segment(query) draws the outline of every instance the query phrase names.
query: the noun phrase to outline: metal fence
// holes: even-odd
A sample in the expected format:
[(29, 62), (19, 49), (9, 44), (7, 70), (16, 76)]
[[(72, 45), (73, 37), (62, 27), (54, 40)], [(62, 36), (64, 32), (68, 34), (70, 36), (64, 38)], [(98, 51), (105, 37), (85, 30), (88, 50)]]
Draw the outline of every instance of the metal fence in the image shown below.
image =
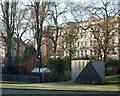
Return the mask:
[(27, 76), (14, 75), (4, 75), (0, 76), (1, 78), (2, 76), (2, 81), (8, 81), (21, 82), (34, 83), (38, 83), (39, 81), (39, 77), (37, 76), (29, 76), (25, 75)]

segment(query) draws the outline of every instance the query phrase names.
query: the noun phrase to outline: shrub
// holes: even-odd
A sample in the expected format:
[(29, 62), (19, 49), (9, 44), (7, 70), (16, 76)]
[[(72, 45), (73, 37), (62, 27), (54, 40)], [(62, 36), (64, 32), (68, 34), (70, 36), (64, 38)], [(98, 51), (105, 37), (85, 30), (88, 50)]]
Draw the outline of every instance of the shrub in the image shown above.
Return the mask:
[(71, 71), (71, 61), (70, 57), (67, 56), (62, 58), (63, 60), (63, 61), (65, 68), (66, 71)]
[(22, 74), (26, 74), (31, 73), (32, 69), (36, 67), (34, 66), (37, 66), (36, 57), (36, 51), (34, 47), (32, 46), (28, 46), (25, 51), (22, 57), (21, 57), (19, 65), (21, 75)]
[(80, 57), (74, 59), (76, 60), (89, 60), (91, 59), (87, 56), (83, 57)]
[(10, 64), (11, 65), (7, 65), (7, 66), (2, 68), (2, 73), (5, 74), (19, 74), (19, 70), (17, 66)]
[(52, 71), (51, 81), (61, 81), (68, 80), (68, 76), (67, 75), (69, 74), (66, 74), (67, 67), (65, 66), (70, 64), (67, 64), (70, 62), (66, 61), (66, 59), (61, 58), (63, 59), (59, 58), (51, 58), (53, 59), (49, 59), (47, 63), (48, 68)]
[(108, 61), (105, 65), (106, 71), (106, 75), (111, 75), (120, 74), (119, 69), (120, 71), (120, 69), (119, 65), (120, 61), (116, 60), (110, 60), (112, 61)]
[(54, 59), (49, 59), (47, 64), (48, 66), (52, 71), (53, 72), (58, 74), (62, 74), (64, 72), (65, 68), (64, 63), (63, 65), (63, 60), (60, 58), (52, 58)]

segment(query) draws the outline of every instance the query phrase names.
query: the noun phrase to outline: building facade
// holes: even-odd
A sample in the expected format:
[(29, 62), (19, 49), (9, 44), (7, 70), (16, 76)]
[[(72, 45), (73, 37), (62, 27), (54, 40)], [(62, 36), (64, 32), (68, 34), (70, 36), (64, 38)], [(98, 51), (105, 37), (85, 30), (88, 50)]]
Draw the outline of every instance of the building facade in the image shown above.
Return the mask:
[[(102, 42), (103, 39), (104, 41), (104, 37), (101, 36), (103, 35), (100, 29), (99, 35), (98, 33), (93, 34), (92, 31), (92, 29), (91, 28), (87, 28), (88, 26), (97, 24), (103, 21), (101, 20), (102, 21), (94, 20), (96, 21), (91, 21), (79, 22), (78, 27), (79, 27), (78, 34), (78, 39), (75, 43), (76, 48), (77, 48), (75, 52), (75, 57), (73, 58), (77, 58), (88, 57), (91, 59), (103, 59), (103, 54), (104, 55), (102, 50), (99, 45), (97, 39), (96, 41), (95, 35), (98, 35), (98, 37), (101, 41), (102, 45), (104, 46), (104, 42)], [(114, 32), (115, 31), (114, 29), (112, 33), (112, 30), (110, 34), (113, 34), (113, 36), (111, 35), (112, 36), (109, 40), (109, 45), (107, 51), (107, 58), (112, 59), (117, 59), (118, 57), (118, 37), (119, 39), (118, 31)], [(118, 27), (118, 23), (117, 23), (113, 26), (116, 26), (117, 31), (119, 29), (117, 29)], [(65, 52), (64, 56), (67, 56), (68, 54), (67, 55), (65, 51), (64, 54)], [(73, 24), (78, 24), (74, 22), (73, 22)], [(101, 58), (100, 57), (99, 55), (102, 55)], [(115, 20), (116, 20), (116, 18), (112, 19)], [(95, 26), (96, 30), (98, 29)], [(69, 24), (68, 25), (69, 27)], [(102, 54), (99, 54), (100, 53)]]
[[(53, 43), (54, 45), (53, 41), (54, 43), (53, 38), (55, 41), (56, 30), (55, 26), (44, 26), (42, 37), (41, 48), (42, 57), (45, 58), (53, 58), (54, 54), (53, 53), (54, 48), (52, 47), (54, 47)], [(57, 44), (56, 53), (56, 57), (59, 57), (64, 55), (64, 53), (63, 49), (60, 45), (62, 41), (62, 37), (61, 34), (63, 31), (63, 29), (61, 28), (59, 28)], [(37, 49), (37, 43), (35, 38), (34, 43), (35, 49)]]
[(2, 67), (3, 66), (3, 62), (5, 57), (5, 45), (4, 41), (0, 35), (0, 66)]

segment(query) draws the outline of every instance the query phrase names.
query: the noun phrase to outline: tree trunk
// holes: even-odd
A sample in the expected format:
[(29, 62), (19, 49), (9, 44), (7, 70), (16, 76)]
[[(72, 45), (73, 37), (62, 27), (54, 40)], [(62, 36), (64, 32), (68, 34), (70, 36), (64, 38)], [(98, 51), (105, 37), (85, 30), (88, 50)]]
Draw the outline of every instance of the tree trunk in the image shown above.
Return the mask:
[(71, 71), (71, 66), (72, 62), (71, 64), (72, 58), (72, 53), (73, 52), (69, 51), (69, 55), (70, 61), (70, 69)]
[(56, 42), (54, 42), (54, 46), (53, 53), (54, 58), (56, 58), (56, 52), (57, 46)]
[(105, 49), (107, 48), (103, 49), (103, 56), (104, 54), (103, 59), (106, 64), (107, 60), (107, 49)]
[(56, 33), (54, 43), (54, 48), (53, 55), (55, 59), (56, 57), (57, 53), (56, 55), (57, 49), (57, 43), (58, 39), (59, 35), (58, 37), (59, 31), (59, 29), (57, 23), (57, 19), (55, 19), (56, 21), (55, 20), (56, 29)]
[(18, 66), (20, 57), (19, 58), (20, 54), (20, 45), (18, 40), (17, 44), (16, 55), (14, 61), (15, 66), (19, 67)]
[(16, 56), (16, 57), (20, 56), (20, 44), (18, 40), (17, 45)]
[(11, 50), (11, 39), (8, 40), (10, 41), (6, 43), (7, 48), (6, 51), (7, 51), (6, 56), (6, 60), (7, 58), (6, 62), (6, 66), (11, 65), (12, 65), (12, 61)]
[(42, 37), (43, 29), (42, 31), (43, 25), (43, 21), (41, 21), (40, 26), (40, 60), (41, 68), (43, 66), (42, 63), (42, 58), (41, 47)]
[(98, 52), (98, 60), (102, 60), (102, 53), (101, 55), (102, 51), (101, 53), (101, 47)]
[(120, 0), (118, 3), (119, 9), (118, 7), (119, 12), (119, 16), (118, 19), (119, 23), (118, 28), (118, 54), (119, 66), (120, 64)]
[(11, 49), (11, 40), (12, 38), (10, 25), (9, 22), (10, 24), (9, 19), (10, 19), (9, 16), (9, 2), (6, 2), (5, 5), (5, 9), (6, 7), (5, 11), (6, 17), (5, 22), (6, 20), (5, 24), (6, 22), (6, 33), (7, 31), (6, 44), (7, 48), (6, 53), (7, 51), (6, 55), (6, 60), (7, 58), (6, 63), (6, 65), (11, 65), (12, 63)]

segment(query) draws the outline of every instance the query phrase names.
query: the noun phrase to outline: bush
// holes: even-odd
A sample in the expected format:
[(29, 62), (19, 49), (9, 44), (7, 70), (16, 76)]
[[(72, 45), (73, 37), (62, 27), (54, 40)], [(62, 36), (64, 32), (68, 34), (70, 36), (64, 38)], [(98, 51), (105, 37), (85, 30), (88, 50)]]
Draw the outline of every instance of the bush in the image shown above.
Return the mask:
[(62, 58), (63, 60), (63, 61), (65, 68), (66, 71), (71, 71), (71, 61), (70, 57), (67, 56)]
[(65, 68), (64, 63), (63, 65), (63, 60), (59, 58), (52, 58), (54, 59), (49, 59), (47, 64), (48, 66), (52, 71), (53, 72), (58, 74), (62, 74), (64, 72)]
[(76, 60), (89, 60), (91, 59), (87, 56), (83, 57), (80, 57), (74, 59)]
[[(67, 64), (70, 62), (66, 61), (66, 59), (61, 58), (63, 59), (59, 58), (51, 58), (53, 59), (49, 59), (47, 63), (48, 68), (52, 71), (51, 80), (52, 81), (63, 81), (68, 80), (69, 76), (68, 78), (68, 74), (66, 74), (66, 71), (68, 67), (69, 66), (66, 66), (70, 64)], [(68, 62), (68, 63), (67, 63), (67, 62)]]
[(34, 47), (32, 46), (28, 46), (25, 51), (20, 60), (19, 66), (20, 72), (20, 74), (27, 74), (27, 75), (31, 73), (32, 69), (36, 67), (34, 66), (37, 66), (36, 57), (36, 51)]
[(2, 73), (5, 74), (19, 74), (19, 70), (17, 66), (11, 64), (9, 65), (8, 65), (2, 68)]
[(106, 71), (106, 75), (113, 75), (120, 74), (119, 69), (120, 71), (120, 69), (119, 65), (120, 61), (116, 60), (110, 60), (112, 61), (108, 61), (105, 65)]

